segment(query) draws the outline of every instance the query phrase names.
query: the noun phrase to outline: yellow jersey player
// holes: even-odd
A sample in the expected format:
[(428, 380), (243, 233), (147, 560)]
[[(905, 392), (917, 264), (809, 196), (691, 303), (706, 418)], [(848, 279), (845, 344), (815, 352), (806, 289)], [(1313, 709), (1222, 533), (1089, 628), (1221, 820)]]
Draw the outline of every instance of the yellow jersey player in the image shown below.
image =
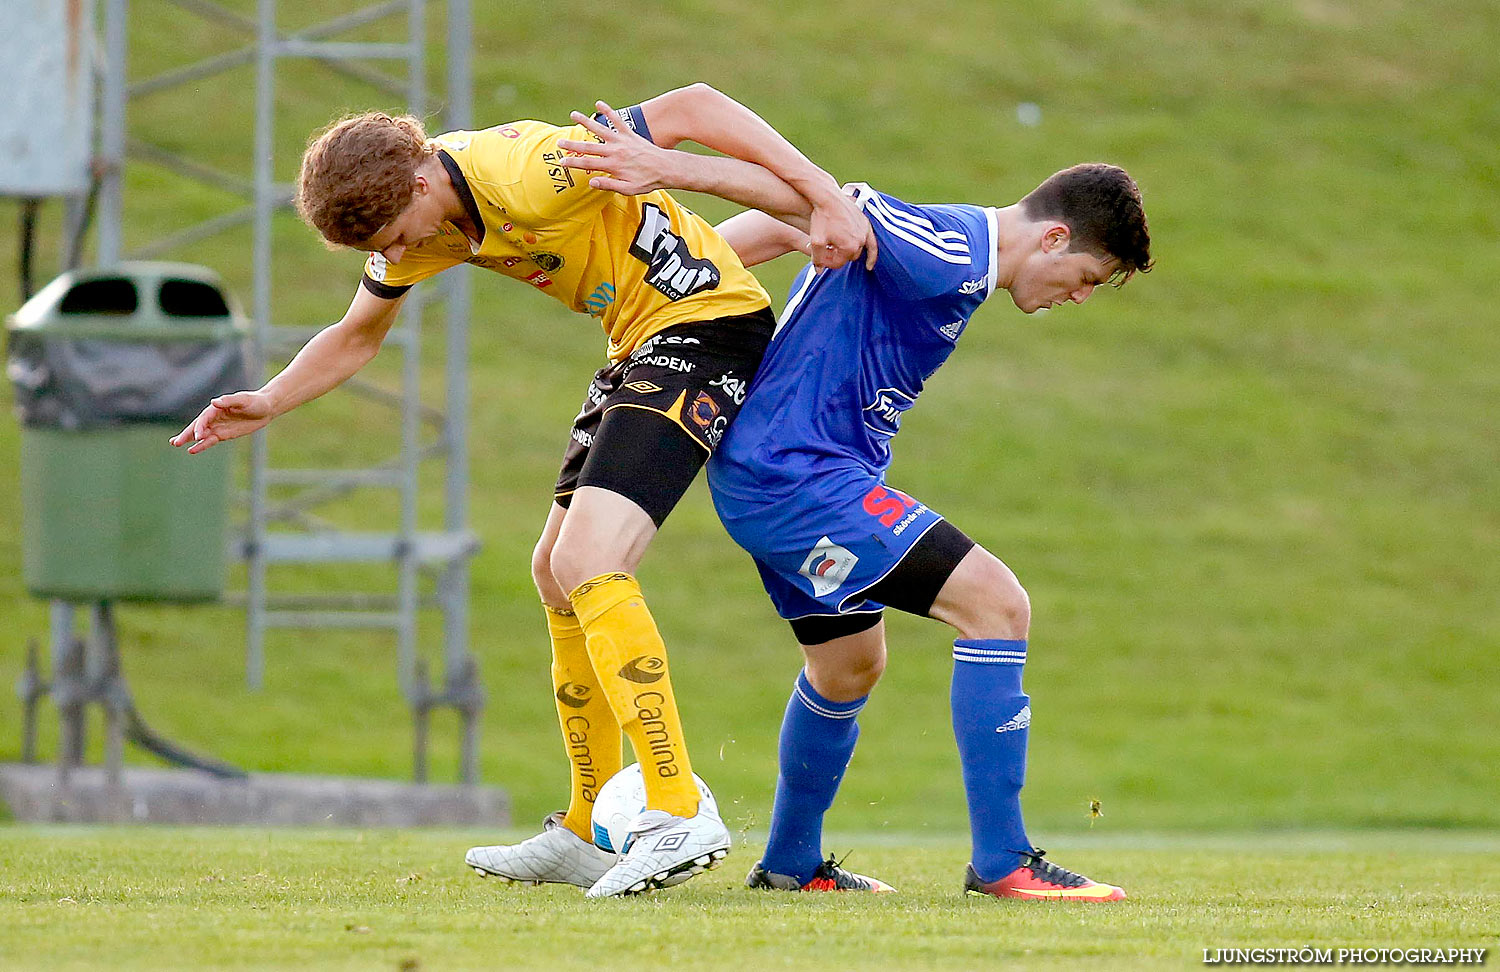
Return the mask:
[[(678, 883), (721, 861), (730, 846), (729, 833), (714, 811), (700, 808), (662, 641), (633, 573), (651, 540), (737, 415), (776, 324), (764, 291), (714, 229), (661, 190), (634, 196), (605, 191), (563, 165), (559, 141), (597, 138), (586, 126), (525, 121), (428, 139), (417, 119), (369, 113), (338, 121), (314, 139), (304, 155), (298, 186), (298, 210), (329, 244), (369, 251), (363, 277), (344, 318), (317, 333), (286, 368), (260, 388), (215, 398), (172, 442), (194, 453), (250, 432), (345, 381), (375, 356), (410, 286), (459, 263), (475, 264), (521, 281), (600, 321), (609, 339), (608, 364), (593, 377), (574, 427), (532, 566), (551, 637), (553, 683), (572, 785), (568, 809), (550, 816), (542, 833), (519, 844), (472, 848), (465, 860), (479, 872), (517, 881), (575, 883), (593, 896), (628, 894)], [(725, 173), (748, 186), (790, 184), (811, 207), (810, 246), (819, 265), (839, 266), (865, 249), (870, 224), (834, 182), (751, 111), (703, 84), (664, 94), (613, 117), (662, 146), (690, 138), (737, 160)], [(621, 767), (621, 734), (628, 736), (645, 773), (647, 808), (634, 823), (629, 851), (617, 858), (592, 844), (591, 809), (598, 787)]]

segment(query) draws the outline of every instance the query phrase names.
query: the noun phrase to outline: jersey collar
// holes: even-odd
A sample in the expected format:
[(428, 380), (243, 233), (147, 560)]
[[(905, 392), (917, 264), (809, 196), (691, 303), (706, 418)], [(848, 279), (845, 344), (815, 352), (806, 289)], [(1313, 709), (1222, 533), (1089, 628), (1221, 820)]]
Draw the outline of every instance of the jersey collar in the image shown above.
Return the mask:
[(989, 233), (989, 251), (986, 298), (993, 294), (998, 278), (998, 216), (997, 209), (993, 207), (984, 207)]
[(466, 178), (455, 160), (443, 149), (439, 148), (436, 153), (448, 174), (454, 188), (464, 206), (469, 217), (480, 233), (478, 244), (482, 245), (487, 231), (476, 202)]

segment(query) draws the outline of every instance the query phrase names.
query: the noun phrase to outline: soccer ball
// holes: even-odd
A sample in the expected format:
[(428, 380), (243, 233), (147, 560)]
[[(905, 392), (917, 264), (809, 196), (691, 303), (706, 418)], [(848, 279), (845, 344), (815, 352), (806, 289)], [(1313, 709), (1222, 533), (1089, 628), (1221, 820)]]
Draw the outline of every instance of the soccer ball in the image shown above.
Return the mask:
[[(636, 816), (646, 809), (646, 797), (644, 780), (639, 763), (632, 763), (608, 780), (601, 788), (593, 807), (591, 818), (594, 844), (601, 849), (612, 853), (623, 854), (628, 848), (629, 829)], [(700, 812), (705, 808), (717, 814), (716, 800), (704, 781), (694, 774), (702, 805)]]

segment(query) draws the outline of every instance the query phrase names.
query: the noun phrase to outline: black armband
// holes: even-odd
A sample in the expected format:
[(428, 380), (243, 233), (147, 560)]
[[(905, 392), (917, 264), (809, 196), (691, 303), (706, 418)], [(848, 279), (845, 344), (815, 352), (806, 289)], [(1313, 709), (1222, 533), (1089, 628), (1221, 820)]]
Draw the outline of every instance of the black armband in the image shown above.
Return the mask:
[[(635, 105), (617, 111), (629, 130), (654, 143), (653, 139), (646, 122), (641, 105)], [(610, 128), (614, 127), (601, 111), (593, 115), (594, 120)]]
[(363, 274), (361, 281), (363, 287), (377, 297), (389, 300), (398, 298), (411, 289), (411, 285), (401, 286), (388, 285), (382, 282), (376, 281), (367, 274)]

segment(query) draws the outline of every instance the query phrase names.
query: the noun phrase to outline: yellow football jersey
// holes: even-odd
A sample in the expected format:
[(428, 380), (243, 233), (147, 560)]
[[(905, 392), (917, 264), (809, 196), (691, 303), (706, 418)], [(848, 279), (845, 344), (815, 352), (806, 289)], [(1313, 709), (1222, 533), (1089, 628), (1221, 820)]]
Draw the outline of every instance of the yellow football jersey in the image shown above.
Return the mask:
[(631, 197), (589, 187), (586, 174), (560, 166), (559, 139), (596, 140), (583, 126), (559, 127), (537, 121), (518, 121), (486, 130), (449, 132), (433, 139), (456, 191), (484, 236), (476, 250), (460, 228), (446, 222), (438, 235), (410, 246), (397, 264), (388, 263), (379, 253), (370, 254), (364, 270), (376, 293), (388, 296), (459, 263), (474, 264), (529, 283), (574, 309), (598, 317), (609, 340), (609, 359), (619, 361), (650, 336), (673, 325), (753, 312), (769, 306), (769, 297), (724, 240), (708, 224), (662, 190)]

